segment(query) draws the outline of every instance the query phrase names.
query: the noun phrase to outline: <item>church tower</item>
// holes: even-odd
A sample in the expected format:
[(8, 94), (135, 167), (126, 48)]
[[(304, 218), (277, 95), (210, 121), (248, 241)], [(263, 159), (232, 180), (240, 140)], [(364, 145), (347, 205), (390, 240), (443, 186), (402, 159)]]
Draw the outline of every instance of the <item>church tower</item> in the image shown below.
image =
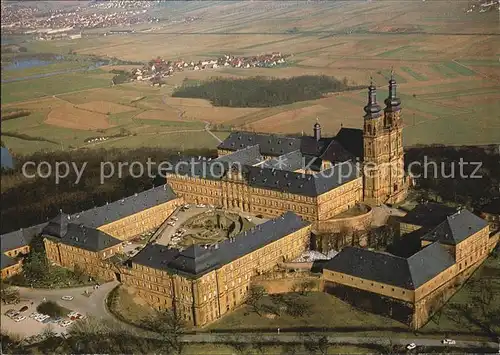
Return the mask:
[(365, 107), (364, 126), (364, 198), (366, 202), (375, 204), (399, 202), (406, 197), (407, 187), (404, 171), (404, 155), (402, 141), (401, 102), (396, 93), (396, 83), (392, 74), (389, 83), (389, 95), (384, 102), (386, 106), (383, 111), (377, 102), (375, 86), (371, 83), (368, 92), (368, 103)]

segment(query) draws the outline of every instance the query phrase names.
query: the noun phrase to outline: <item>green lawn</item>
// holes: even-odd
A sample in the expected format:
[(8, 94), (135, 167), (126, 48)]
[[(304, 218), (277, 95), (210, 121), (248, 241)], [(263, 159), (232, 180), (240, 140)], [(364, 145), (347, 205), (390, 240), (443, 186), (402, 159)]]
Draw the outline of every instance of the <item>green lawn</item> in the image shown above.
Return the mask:
[(123, 138), (114, 139), (98, 145), (101, 148), (122, 148), (129, 149), (143, 147), (160, 147), (166, 149), (177, 149), (181, 151), (189, 149), (206, 148), (215, 148), (218, 144), (217, 140), (206, 132), (169, 133), (162, 133), (161, 127), (158, 134), (146, 134)]
[(29, 129), (33, 127), (37, 127), (43, 123), (49, 110), (43, 110), (31, 112), (31, 114), (27, 116), (2, 121), (2, 132), (12, 132), (25, 133), (25, 130)]
[(427, 81), (428, 79), (426, 76), (420, 73), (416, 72), (410, 68), (408, 67), (401, 67), (401, 70), (407, 73), (417, 80), (420, 81)]
[(441, 63), (439, 64), (431, 64), (430, 67), (436, 72), (448, 78), (454, 78), (458, 76), (459, 74), (454, 70), (446, 65), (446, 63)]
[[(206, 330), (221, 330), (236, 331), (240, 329), (267, 331), (272, 331), (278, 328), (294, 331), (311, 328), (334, 333), (338, 335), (383, 336), (411, 337), (416, 335), (407, 326), (394, 320), (359, 310), (331, 295), (321, 292), (313, 292), (308, 295), (299, 297), (311, 305), (311, 314), (303, 317), (295, 318), (288, 315), (282, 315), (273, 319), (259, 315), (251, 310), (248, 306), (244, 306), (219, 320), (213, 324), (208, 326)], [(490, 279), (492, 292), (494, 296), (489, 307), (491, 315), (495, 315), (495, 309), (500, 310), (500, 260), (490, 257), (476, 272), (463, 288), (459, 290), (433, 319), (417, 332), (423, 335), (439, 338), (446, 333), (458, 338), (484, 338), (488, 336), (484, 329), (484, 325), (487, 320), (483, 316), (476, 298), (484, 286), (484, 280)], [(470, 319), (457, 310), (457, 306), (465, 304), (474, 304), (473, 311)], [(270, 297), (263, 299), (263, 304), (271, 304)], [(496, 330), (500, 335), (500, 326), (497, 321)]]
[[(391, 76), (391, 70), (383, 70), (382, 72), (381, 70), (381, 75), (385, 80), (386, 81), (390, 80)], [(396, 73), (394, 73), (394, 78), (397, 82), (401, 84), (403, 83), (407, 83), (407, 80), (403, 77), (399, 75)]]
[[(500, 260), (490, 257), (484, 263), (473, 275), (462, 289), (453, 296), (445, 306), (432, 319), (428, 324), (421, 329), (422, 332), (428, 332), (441, 331), (453, 333), (454, 332), (476, 332), (483, 333), (487, 325), (491, 323), (493, 331), (500, 335), (500, 324), (498, 321), (498, 317), (500, 310)], [(486, 307), (487, 312), (491, 312), (491, 319), (485, 317), (481, 308), (481, 300), (483, 289), (491, 289), (493, 297), (489, 306)], [(469, 305), (473, 305), (468, 316), (463, 308)]]
[[(375, 330), (382, 331), (387, 331), (394, 329), (404, 332), (408, 330), (407, 326), (394, 320), (370, 313), (358, 310), (352, 307), (348, 304), (335, 297), (323, 292), (312, 292), (305, 296), (299, 296), (301, 300), (305, 301), (311, 305), (311, 315), (297, 318), (284, 314), (282, 316), (271, 319), (251, 311), (245, 306), (229, 314), (213, 324), (208, 326), (207, 329), (230, 330), (236, 331), (239, 329), (267, 329), (271, 331), (278, 328), (292, 330), (299, 332), (304, 328), (314, 328), (328, 330), (334, 332), (338, 329), (343, 328), (349, 328), (354, 332), (361, 332), (365, 331), (369, 332)], [(272, 302), (269, 297), (265, 297), (262, 304), (268, 304)]]
[(2, 140), (9, 149), (13, 152), (18, 155), (30, 155), (37, 152), (48, 151), (52, 151), (60, 149), (60, 145), (59, 145), (44, 141), (25, 141), (27, 140), (2, 135)]
[(460, 63), (467, 66), (500, 66), (500, 62), (498, 58), (494, 58), (489, 60), (487, 59), (460, 59), (456, 61)]
[(378, 57), (388, 57), (388, 58), (396, 56), (401, 56), (402, 53), (414, 47), (413, 46), (407, 45), (406, 45), (404, 46), (403, 46), (393, 49), (377, 54)]
[(21, 69), (6, 70), (2, 72), (2, 80), (7, 80), (41, 74), (51, 73), (61, 71), (89, 67), (92, 63), (89, 61), (85, 61), (64, 61), (36, 67)]
[(466, 67), (455, 62), (448, 62), (444, 64), (447, 67), (461, 75), (466, 76), (473, 76), (477, 74), (473, 71), (467, 68)]
[[(303, 346), (297, 344), (289, 346), (261, 346), (255, 345), (251, 347), (245, 347), (220, 344), (189, 344), (184, 348), (183, 353), (185, 355), (233, 355), (241, 353), (249, 355), (263, 355), (261, 354), (275, 355), (310, 354), (310, 351)], [(329, 346), (326, 354), (361, 354), (372, 353), (375, 351), (371, 348), (367, 348), (359, 346), (340, 346)]]
[[(492, 110), (500, 110), (500, 104), (492, 104), (485, 107), (483, 113), (476, 113), (478, 116), (468, 113), (464, 113), (456, 115), (448, 115), (432, 120), (428, 120), (424, 123), (413, 126), (409, 124), (403, 131), (405, 146), (430, 143), (450, 145), (469, 145), (492, 144), (500, 142), (500, 121), (493, 115), (491, 115)], [(406, 122), (412, 124), (412, 117), (405, 117)]]
[(101, 78), (98, 76), (92, 76), (86, 73), (83, 72), (79, 73), (72, 73), (57, 75), (49, 77), (33, 79), (2, 84), (1, 93), (1, 103), (3, 104), (33, 99), (75, 91), (101, 87), (106, 87), (110, 86), (110, 80), (107, 78)]

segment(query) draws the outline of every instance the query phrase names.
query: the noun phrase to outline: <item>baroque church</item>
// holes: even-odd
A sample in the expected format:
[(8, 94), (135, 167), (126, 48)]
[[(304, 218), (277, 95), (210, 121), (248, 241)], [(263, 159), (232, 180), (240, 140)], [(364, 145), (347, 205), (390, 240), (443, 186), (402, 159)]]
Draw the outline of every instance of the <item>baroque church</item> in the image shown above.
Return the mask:
[[(401, 102), (397, 95), (397, 84), (392, 75), (389, 84), (389, 94), (385, 101), (383, 110), (377, 101), (376, 88), (372, 82), (368, 89), (368, 101), (364, 109), (364, 129), (342, 128), (335, 137), (322, 137), (320, 122), (315, 122), (312, 136), (293, 137), (247, 132), (233, 132), (218, 147), (218, 158), (209, 161), (203, 160), (187, 163), (185, 169), (167, 172), (167, 180), (177, 195), (182, 196), (186, 202), (210, 204), (226, 208), (237, 208), (247, 212), (268, 217), (276, 217), (287, 211), (291, 211), (311, 222), (326, 221), (362, 202), (369, 204), (394, 203), (404, 200), (408, 190), (409, 180), (404, 171), (404, 155), (402, 137), (403, 124), (401, 114)], [(231, 173), (231, 165), (243, 167), (237, 174)]]

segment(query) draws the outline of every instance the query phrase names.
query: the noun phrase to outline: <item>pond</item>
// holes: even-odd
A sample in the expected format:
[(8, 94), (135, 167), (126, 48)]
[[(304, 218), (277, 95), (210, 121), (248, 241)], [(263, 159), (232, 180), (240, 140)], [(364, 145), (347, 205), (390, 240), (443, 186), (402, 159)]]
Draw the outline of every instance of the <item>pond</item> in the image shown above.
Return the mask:
[[(102, 66), (109, 64), (109, 62), (101, 60), (102, 61), (94, 61), (83, 67), (75, 68), (64, 69), (51, 72), (18, 77), (2, 80), (1, 79), (1, 83), (7, 83), (26, 80), (40, 78), (69, 73), (84, 71), (94, 70)], [(58, 61), (64, 60), (64, 56), (54, 56), (52, 60), (43, 59), (37, 58), (30, 58), (16, 59), (11, 63), (2, 67), (2, 71), (9, 71), (16, 70), (39, 67), (46, 66), (57, 62)]]
[(3, 67), (3, 70), (7, 71), (12, 70), (24, 69), (36, 67), (49, 65), (57, 62), (65, 58), (62, 56), (56, 56), (51, 60), (44, 60), (37, 58), (30, 58), (16, 59), (9, 64)]

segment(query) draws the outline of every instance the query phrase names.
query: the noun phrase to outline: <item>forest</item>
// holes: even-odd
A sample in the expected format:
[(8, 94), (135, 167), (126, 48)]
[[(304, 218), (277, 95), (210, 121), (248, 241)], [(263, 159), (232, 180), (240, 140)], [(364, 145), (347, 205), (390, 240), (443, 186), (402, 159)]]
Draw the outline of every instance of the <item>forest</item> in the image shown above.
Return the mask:
[(270, 107), (290, 104), (295, 102), (319, 99), (327, 93), (358, 89), (361, 87), (350, 87), (346, 78), (340, 81), (333, 77), (323, 75), (321, 76), (307, 75), (289, 78), (280, 78), (256, 77), (241, 79), (231, 79), (216, 77), (200, 84), (189, 84), (186, 82), (174, 91), (172, 95), (174, 97), (208, 99), (214, 106), (235, 107)]
[[(434, 145), (430, 146), (411, 147), (405, 151), (405, 166), (410, 168), (412, 174), (423, 176), (416, 179), (415, 191), (424, 200), (449, 203), (456, 205), (461, 205), (470, 209), (480, 209), (480, 206), (486, 204), (495, 198), (500, 198), (500, 170), (498, 146), (463, 146), (459, 147)], [(462, 166), (460, 169), (460, 161)]]
[[(37, 153), (33, 155), (16, 157), (16, 165), (14, 170), (2, 171), (1, 184), (2, 200), (1, 219), (1, 234), (42, 223), (56, 216), (61, 209), (67, 213), (76, 213), (120, 199), (165, 183), (164, 179), (160, 177), (152, 178), (148, 176), (147, 171), (140, 177), (133, 177), (138, 175), (138, 170), (126, 168), (121, 169), (122, 175), (115, 174), (101, 184), (100, 180), (101, 162), (111, 162), (115, 168), (119, 162), (141, 162), (146, 168), (148, 159), (155, 163), (152, 167), (152, 171), (161, 162), (179, 159), (176, 151), (166, 149), (143, 148), (132, 150), (122, 150), (118, 149), (108, 150), (77, 150), (61, 152)], [(25, 162), (33, 162), (37, 165), (41, 162), (48, 162), (53, 168), (56, 162), (64, 162), (73, 163), (80, 168), (87, 162), (81, 179), (78, 184), (73, 183), (77, 180), (77, 174), (73, 169), (69, 169), (69, 175), (57, 184), (54, 176), (46, 178), (28, 178), (23, 175), (22, 167)], [(185, 156), (213, 156), (216, 152), (205, 149), (185, 151)]]

